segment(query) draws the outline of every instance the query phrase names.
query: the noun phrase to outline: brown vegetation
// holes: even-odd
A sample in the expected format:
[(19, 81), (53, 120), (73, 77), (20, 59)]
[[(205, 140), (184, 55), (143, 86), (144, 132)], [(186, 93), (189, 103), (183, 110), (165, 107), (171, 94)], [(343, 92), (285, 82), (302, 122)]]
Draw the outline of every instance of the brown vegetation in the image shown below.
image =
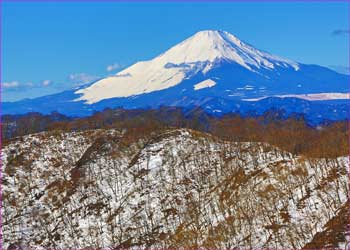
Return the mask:
[(4, 116), (2, 120), (2, 139), (5, 144), (13, 138), (24, 135), (44, 131), (49, 131), (54, 134), (63, 131), (80, 131), (100, 128), (104, 129), (115, 128), (125, 131), (122, 143), (126, 146), (133, 142), (152, 134), (156, 134), (167, 128), (188, 128), (200, 131), (208, 132), (225, 140), (236, 141), (265, 142), (292, 153), (304, 155), (310, 157), (319, 157), (332, 158), (348, 154), (349, 142), (349, 131), (346, 121), (335, 122), (316, 127), (309, 126), (303, 118), (297, 116), (284, 119), (272, 112), (268, 112), (258, 117), (245, 117), (235, 114), (231, 114), (221, 117), (212, 117), (208, 115), (201, 109), (195, 109), (187, 113), (178, 108), (163, 108), (156, 110), (138, 110), (108, 109), (102, 112), (98, 112), (89, 117), (81, 118), (69, 118), (56, 113), (44, 116), (37, 113), (31, 113), (21, 116)]

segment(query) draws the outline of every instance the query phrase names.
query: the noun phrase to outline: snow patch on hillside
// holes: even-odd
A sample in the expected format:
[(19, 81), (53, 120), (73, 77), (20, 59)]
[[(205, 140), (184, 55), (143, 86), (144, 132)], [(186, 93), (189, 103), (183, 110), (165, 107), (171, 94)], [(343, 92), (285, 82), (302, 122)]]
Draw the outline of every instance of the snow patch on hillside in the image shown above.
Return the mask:
[(269, 97), (291, 98), (297, 98), (306, 100), (311, 101), (315, 101), (334, 100), (343, 100), (350, 99), (350, 93), (314, 93), (312, 94), (294, 94), (282, 95), (266, 96), (258, 98), (242, 99), (245, 101), (259, 101), (265, 99)]
[(208, 80), (205, 80), (199, 83), (194, 85), (194, 90), (199, 90), (204, 88), (208, 88), (212, 87), (216, 85), (216, 82), (210, 79), (206, 79)]

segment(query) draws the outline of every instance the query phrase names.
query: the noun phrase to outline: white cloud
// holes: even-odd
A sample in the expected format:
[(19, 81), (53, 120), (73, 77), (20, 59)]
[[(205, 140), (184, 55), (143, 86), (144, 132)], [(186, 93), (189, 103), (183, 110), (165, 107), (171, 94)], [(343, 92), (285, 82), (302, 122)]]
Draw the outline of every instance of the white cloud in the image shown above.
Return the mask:
[(19, 82), (17, 81), (14, 81), (10, 82), (3, 82), (2, 85), (3, 88), (14, 88), (19, 86)]
[(109, 72), (119, 69), (123, 66), (119, 65), (121, 64), (115, 63), (114, 64), (107, 66), (106, 70)]
[(27, 82), (21, 83), (18, 81), (4, 82), (2, 83), (2, 87), (5, 89), (13, 89), (19, 87), (23, 88), (21, 89), (26, 89), (38, 87), (45, 86), (45, 87), (51, 84), (53, 82), (50, 80), (45, 80), (40, 83), (42, 84), (35, 84), (31, 82)]
[(46, 86), (45, 87), (51, 84), (53, 82), (50, 80), (45, 80), (42, 82), (42, 86)]
[(99, 77), (91, 75), (84, 73), (76, 73), (69, 75), (69, 77), (68, 78), (71, 83), (73, 83), (73, 85), (78, 86), (83, 84), (92, 82), (98, 79)]

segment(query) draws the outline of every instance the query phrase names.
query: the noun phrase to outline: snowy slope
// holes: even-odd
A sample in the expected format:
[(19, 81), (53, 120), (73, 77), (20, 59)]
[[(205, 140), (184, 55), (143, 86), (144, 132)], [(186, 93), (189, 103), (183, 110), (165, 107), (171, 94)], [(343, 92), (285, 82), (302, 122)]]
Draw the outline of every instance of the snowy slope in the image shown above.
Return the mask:
[[(76, 133), (42, 133), (17, 138), (6, 145), (2, 151), (3, 173), (3, 202), (2, 211), (4, 248), (10, 245), (42, 249), (122, 248), (149, 249), (191, 247), (197, 249), (199, 245), (211, 249), (254, 248), (269, 248), (300, 249), (315, 239), (324, 230), (329, 234), (329, 222), (338, 216), (340, 208), (345, 207), (349, 193), (346, 167), (349, 163), (349, 158), (323, 159), (299, 157), (266, 144), (225, 142), (209, 135), (189, 130), (170, 130), (127, 143), (122, 132), (115, 130), (93, 130)], [(318, 241), (318, 247), (326, 244), (333, 249), (346, 244), (346, 239), (340, 238), (332, 243)], [(345, 219), (338, 224), (345, 227)]]

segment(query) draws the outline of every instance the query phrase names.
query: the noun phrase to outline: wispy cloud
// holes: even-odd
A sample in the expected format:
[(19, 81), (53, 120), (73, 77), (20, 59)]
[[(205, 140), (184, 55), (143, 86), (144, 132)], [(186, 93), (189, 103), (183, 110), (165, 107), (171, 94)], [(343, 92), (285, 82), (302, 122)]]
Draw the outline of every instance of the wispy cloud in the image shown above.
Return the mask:
[(19, 87), (19, 85), (20, 85), (18, 81), (13, 81), (11, 82), (3, 82), (2, 85), (3, 88), (7, 89)]
[(121, 68), (122, 66), (122, 65), (118, 63), (113, 63), (115, 64), (108, 65), (106, 69), (108, 72), (114, 71)]
[(42, 86), (44, 86), (45, 87), (50, 85), (51, 83), (52, 85), (52, 81), (50, 80), (46, 80), (42, 81)]
[(43, 80), (43, 81), (38, 83), (28, 82), (23, 82), (15, 81), (3, 82), (1, 85), (1, 86), (5, 92), (7, 90), (10, 91), (24, 91), (29, 90), (34, 88), (38, 88), (47, 87), (52, 84), (52, 81), (50, 80)]
[(334, 36), (337, 36), (346, 35), (350, 34), (350, 30), (348, 29), (336, 29), (334, 30), (333, 30), (331, 34)]
[(84, 73), (74, 73), (69, 75), (68, 79), (74, 86), (78, 86), (84, 84), (92, 82), (98, 79), (99, 77), (92, 75), (91, 75)]
[(76, 73), (68, 75), (66, 81), (62, 81), (58, 82), (47, 79), (35, 82), (21, 82), (17, 80), (2, 82), (1, 85), (2, 90), (7, 93), (14, 92), (28, 93), (29, 96), (32, 93), (36, 93), (42, 91), (49, 91), (47, 90), (56, 91), (61, 91), (69, 89), (73, 87), (81, 86), (81, 85), (92, 82), (100, 78), (100, 77), (83, 73)]

